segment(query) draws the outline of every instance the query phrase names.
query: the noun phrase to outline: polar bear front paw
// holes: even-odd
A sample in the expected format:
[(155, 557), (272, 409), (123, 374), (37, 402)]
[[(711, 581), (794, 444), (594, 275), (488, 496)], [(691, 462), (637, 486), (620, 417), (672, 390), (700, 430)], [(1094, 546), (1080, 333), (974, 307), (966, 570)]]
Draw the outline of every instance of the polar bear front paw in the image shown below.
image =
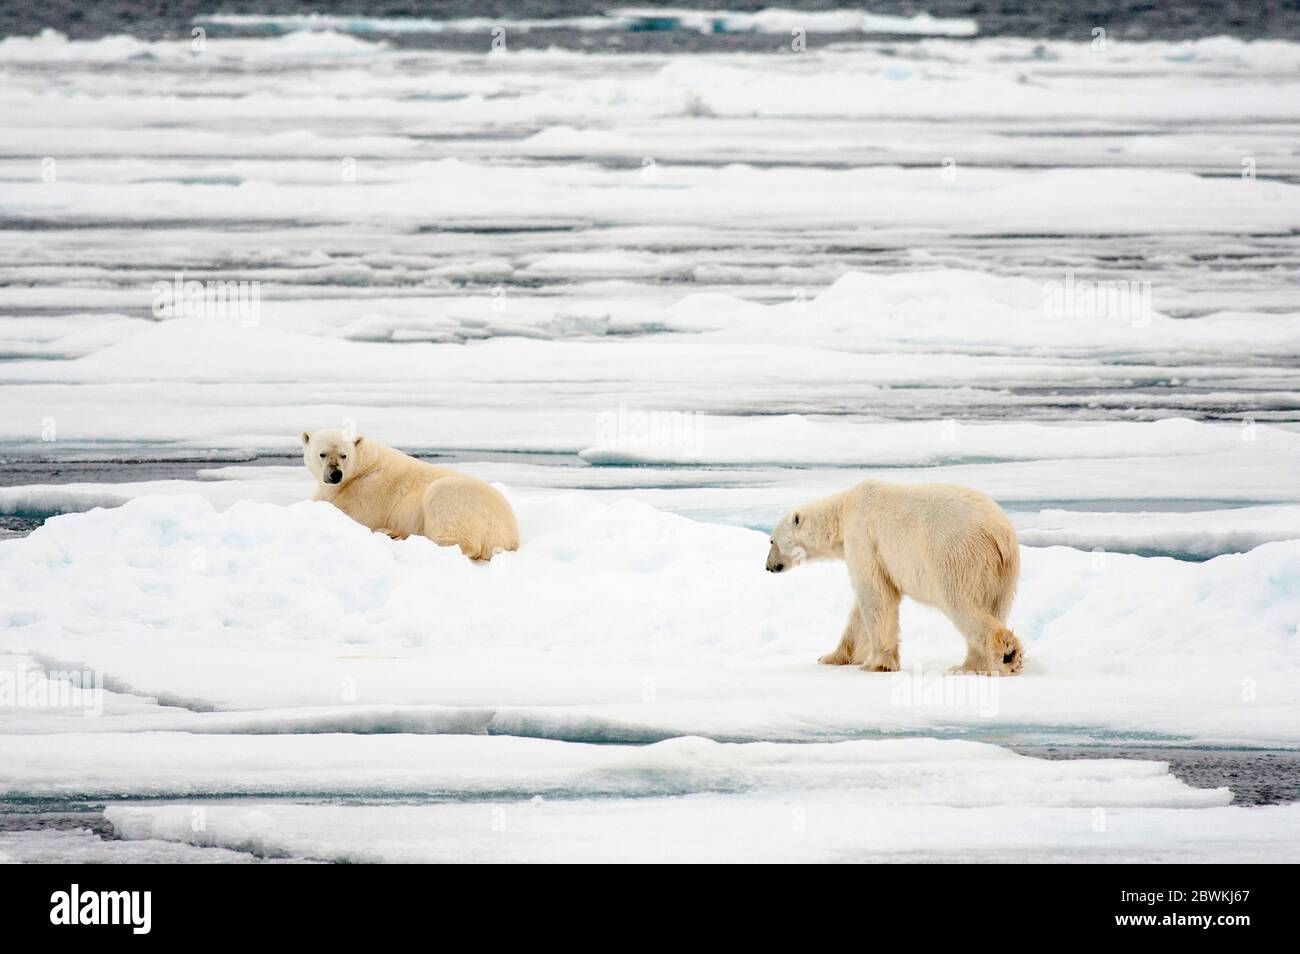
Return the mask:
[(839, 651), (838, 651), (818, 657), (817, 663), (825, 665), (847, 665), (852, 661), (849, 656)]
[(973, 675), (999, 677), (1004, 676), (1009, 676), (1018, 674), (1021, 670), (1018, 666), (1013, 669), (1006, 670), (984, 667), (980, 668), (964, 665), (951, 667), (947, 672), (952, 675)]

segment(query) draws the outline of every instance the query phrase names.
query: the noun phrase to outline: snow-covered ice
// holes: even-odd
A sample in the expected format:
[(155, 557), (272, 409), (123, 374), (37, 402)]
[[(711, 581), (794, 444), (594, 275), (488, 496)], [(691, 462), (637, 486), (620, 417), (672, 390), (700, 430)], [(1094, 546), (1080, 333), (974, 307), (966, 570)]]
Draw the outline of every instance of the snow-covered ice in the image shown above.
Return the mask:
[(261, 859), (251, 854), (219, 848), (192, 846), (172, 840), (155, 839), (107, 840), (90, 830), (37, 829), (16, 831), (0, 831), (0, 864), (233, 864), (257, 862)]
[[(961, 659), (963, 642), (944, 616), (920, 606), (904, 606), (903, 672), (885, 677), (819, 667), (813, 660), (834, 646), (851, 603), (847, 576), (840, 564), (813, 565), (777, 579), (763, 571), (767, 537), (753, 530), (694, 521), (629, 500), (606, 505), (576, 495), (518, 498), (522, 549), (478, 567), (422, 538), (397, 542), (370, 532), (322, 502), (280, 506), (242, 501), (221, 512), (199, 497), (146, 496), (115, 509), (54, 517), (27, 538), (0, 544), (0, 649), (50, 668), (101, 672), (108, 688), (199, 710), (314, 710), (288, 727), (318, 719), (383, 729), (373, 707), (447, 705), (487, 711), (483, 730), (559, 738), (638, 741), (687, 734), (753, 739), (845, 738), (937, 730), (968, 735), (1300, 746), (1300, 662), (1293, 651), (1300, 600), (1300, 541), (1277, 542), (1200, 563), (1053, 547), (1025, 549), (1022, 587), (1010, 621), (1026, 644), (1026, 678), (1000, 681), (941, 675)], [(18, 707), (3, 716), (18, 729), (38, 730), (46, 711)], [(418, 716), (394, 711), (395, 727), (418, 725)]]
[[(574, 744), (548, 740), (458, 735), (391, 735), (373, 738), (350, 735), (187, 736), (180, 734), (129, 733), (120, 735), (29, 737), (14, 752), (17, 767), (10, 791), (38, 794), (169, 796), (209, 793), (341, 796), (416, 795), (567, 797), (683, 795), (698, 792), (743, 792), (854, 788), (866, 805), (939, 804), (960, 807), (1015, 805), (1028, 801), (1048, 806), (1121, 807), (1208, 807), (1228, 804), (1227, 789), (1192, 789), (1167, 774), (1159, 763), (1118, 760), (1042, 761), (978, 743), (924, 739), (794, 745), (773, 743), (732, 744), (687, 737), (641, 746)], [(83, 780), (75, 766), (101, 760), (107, 770), (92, 782)]]
[[(545, 800), (418, 806), (355, 806), (261, 802), (226, 805), (113, 806), (105, 813), (121, 837), (226, 847), (267, 856), (353, 862), (532, 862), (933, 862), (938, 861), (1025, 862), (1295, 862), (1300, 834), (1300, 809), (1293, 805), (1251, 809), (1055, 808), (1026, 804), (985, 808), (870, 804), (855, 789), (782, 795), (698, 795), (620, 800)], [(195, 831), (195, 811), (203, 811), (204, 829)]]

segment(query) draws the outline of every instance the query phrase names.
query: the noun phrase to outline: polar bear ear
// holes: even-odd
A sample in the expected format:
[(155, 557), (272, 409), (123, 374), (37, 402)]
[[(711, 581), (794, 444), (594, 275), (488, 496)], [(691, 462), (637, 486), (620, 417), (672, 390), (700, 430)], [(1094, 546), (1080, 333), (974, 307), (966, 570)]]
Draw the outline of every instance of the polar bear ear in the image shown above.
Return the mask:
[(310, 434), (304, 430), (301, 434), (301, 438), (303, 445), (307, 445), (310, 441)]

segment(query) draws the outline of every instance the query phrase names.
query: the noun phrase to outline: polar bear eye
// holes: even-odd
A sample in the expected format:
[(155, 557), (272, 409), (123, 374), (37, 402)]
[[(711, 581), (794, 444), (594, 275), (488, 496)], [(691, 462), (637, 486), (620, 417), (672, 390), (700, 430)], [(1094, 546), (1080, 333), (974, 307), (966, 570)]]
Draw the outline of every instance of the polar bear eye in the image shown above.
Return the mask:
[(340, 454), (340, 459), (344, 460), (348, 459), (346, 454), (342, 454), (341, 456)]
[(794, 526), (799, 526), (800, 522), (800, 515), (796, 513), (794, 516), (793, 521)]
[(324, 459), (326, 457), (326, 453), (322, 453), (319, 455), (321, 459)]

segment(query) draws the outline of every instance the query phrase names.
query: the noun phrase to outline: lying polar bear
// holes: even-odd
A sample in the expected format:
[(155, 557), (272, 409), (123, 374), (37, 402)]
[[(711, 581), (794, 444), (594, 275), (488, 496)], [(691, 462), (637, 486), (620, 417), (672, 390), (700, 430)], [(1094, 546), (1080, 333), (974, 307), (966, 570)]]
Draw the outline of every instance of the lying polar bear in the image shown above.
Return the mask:
[(490, 560), (496, 553), (518, 549), (517, 519), (505, 497), (483, 480), (417, 460), (393, 448), (359, 436), (350, 439), (341, 429), (331, 428), (301, 435), (305, 463), (319, 484), (313, 499), (330, 502), (359, 523), (397, 539), (422, 534), (441, 546), (457, 545), (472, 560)]
[(1018, 639), (1005, 625), (1018, 582), (1019, 554), (1015, 531), (997, 503), (975, 491), (955, 485), (895, 485), (868, 480), (844, 492), (812, 502), (782, 517), (772, 532), (766, 570), (779, 573), (807, 559), (840, 558), (847, 563), (855, 600), (838, 647), (818, 662), (832, 665), (856, 664), (866, 671), (898, 671), (899, 667), (899, 602), (904, 595), (944, 611), (969, 644), (966, 659), (956, 672), (1010, 675), (1021, 671), (1024, 656)]

